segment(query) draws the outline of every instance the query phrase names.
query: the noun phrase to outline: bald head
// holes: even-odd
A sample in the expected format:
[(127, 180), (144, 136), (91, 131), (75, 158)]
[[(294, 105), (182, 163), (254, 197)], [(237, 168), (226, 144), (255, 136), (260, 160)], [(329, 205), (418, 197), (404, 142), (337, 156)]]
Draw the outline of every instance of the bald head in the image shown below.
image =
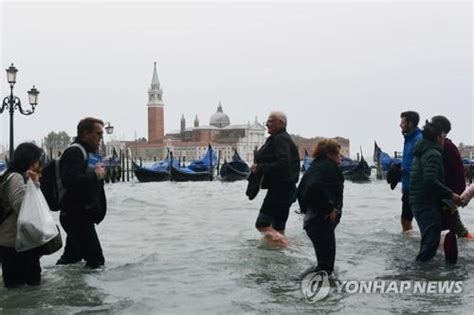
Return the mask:
[(287, 119), (286, 115), (282, 112), (278, 111), (274, 111), (270, 113), (266, 123), (267, 128), (269, 133), (272, 134), (278, 133), (280, 131), (286, 128), (287, 124)]

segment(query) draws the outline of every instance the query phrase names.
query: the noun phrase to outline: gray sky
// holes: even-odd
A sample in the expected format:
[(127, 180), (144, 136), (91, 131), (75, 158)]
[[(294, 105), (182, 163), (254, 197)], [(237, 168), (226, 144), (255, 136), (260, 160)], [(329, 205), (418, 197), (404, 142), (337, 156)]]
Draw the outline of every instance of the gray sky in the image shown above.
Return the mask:
[[(1, 2), (1, 58), (2, 72), (12, 61), (19, 70), (14, 92), (27, 105), (27, 92), (34, 83), (41, 92), (36, 113), (30, 116), (15, 115), (15, 142), (41, 138), (51, 131), (66, 131), (73, 136), (78, 120), (86, 116), (96, 116), (112, 123), (118, 138), (134, 139), (134, 134), (147, 137), (147, 91), (150, 86), (154, 61), (156, 61), (165, 104), (165, 131), (179, 130), (179, 119), (184, 112), (189, 126), (197, 113), (202, 124), (208, 124), (220, 100), (232, 123), (246, 123), (257, 118), (263, 122), (271, 110), (282, 110), (289, 116), (288, 132), (305, 136), (341, 136), (350, 138), (352, 156), (362, 145), (364, 156), (372, 155), (374, 139), (387, 151), (401, 150), (403, 140), (399, 128), (399, 113), (405, 110), (417, 110), (424, 120), (438, 114), (446, 115), (454, 125), (450, 136), (455, 142), (474, 143), (472, 85), (472, 6), (470, 2), (459, 3), (321, 2), (299, 3), (135, 3), (129, 2), (25, 3)], [(0, 144), (8, 145), (8, 116), (5, 111), (0, 117)], [(4, 71), (0, 85), (3, 98), (9, 93)]]

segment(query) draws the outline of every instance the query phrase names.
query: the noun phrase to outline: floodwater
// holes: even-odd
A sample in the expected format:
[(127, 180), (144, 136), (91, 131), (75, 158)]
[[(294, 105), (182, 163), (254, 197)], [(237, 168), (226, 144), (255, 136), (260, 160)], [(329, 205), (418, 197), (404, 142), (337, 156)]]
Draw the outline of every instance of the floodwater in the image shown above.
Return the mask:
[[(261, 192), (254, 201), (249, 201), (244, 194), (246, 182), (222, 183), (218, 181), (194, 183), (117, 183), (107, 185), (109, 209), (106, 219), (98, 228), (106, 259), (106, 266), (103, 270), (92, 271), (84, 269), (83, 264), (71, 266), (54, 266), (60, 253), (42, 258), (43, 282), (40, 287), (27, 287), (10, 290), (0, 287), (0, 313), (17, 314), (62, 314), (66, 313), (129, 314), (212, 313), (223, 314), (262, 313), (374, 313), (381, 314), (411, 312), (469, 313), (474, 307), (474, 241), (459, 241), (460, 255), (457, 266), (445, 265), (443, 254), (439, 251), (433, 262), (420, 266), (414, 263), (419, 244), (419, 235), (407, 236), (400, 233), (399, 217), (401, 204), (399, 187), (394, 192), (381, 180), (365, 184), (346, 183), (343, 218), (337, 229), (337, 252), (335, 277), (340, 280), (445, 280), (462, 281), (463, 292), (459, 294), (377, 294), (333, 292), (325, 299), (312, 304), (306, 302), (300, 288), (300, 274), (315, 261), (313, 248), (302, 228), (302, 217), (294, 212), (298, 207), (293, 205), (287, 227), (287, 233), (290, 245), (287, 249), (277, 249), (268, 247), (253, 226), (265, 191)], [(461, 210), (463, 220), (468, 228), (474, 229), (474, 204)]]

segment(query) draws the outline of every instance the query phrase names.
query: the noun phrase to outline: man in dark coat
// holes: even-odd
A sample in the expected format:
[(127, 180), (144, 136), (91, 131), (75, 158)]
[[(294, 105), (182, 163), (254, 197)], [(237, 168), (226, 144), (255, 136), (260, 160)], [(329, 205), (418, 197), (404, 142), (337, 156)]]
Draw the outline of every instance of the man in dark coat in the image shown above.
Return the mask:
[(296, 198), (296, 184), (299, 178), (300, 166), (300, 160), (297, 148), (290, 136), (286, 131), (287, 119), (285, 114), (280, 112), (271, 112), (266, 123), (270, 137), (268, 137), (265, 143), (255, 154), (255, 164), (252, 165), (251, 170), (254, 174), (263, 174), (262, 188), (268, 190), (256, 221), (256, 227), (260, 232), (265, 233), (268, 239), (279, 243), (285, 246), (286, 240), (284, 237), (286, 222), (289, 215), (289, 208)]
[(61, 201), (60, 222), (67, 234), (64, 252), (56, 264), (70, 264), (78, 262), (84, 259), (87, 267), (94, 268), (104, 265), (105, 260), (102, 251), (101, 245), (95, 229), (95, 224), (99, 224), (105, 216), (106, 210), (106, 201), (104, 187), (105, 166), (101, 163), (92, 168), (88, 168), (88, 162), (87, 157), (89, 153), (96, 153), (102, 140), (104, 123), (100, 120), (93, 118), (85, 118), (78, 123), (77, 130), (77, 136), (73, 145), (66, 149), (61, 158), (60, 163), (61, 177), (63, 185), (66, 190), (65, 194)]
[[(463, 163), (460, 153), (458, 149), (449, 138), (445, 137), (444, 142), (442, 155), (445, 174), (446, 186), (450, 188), (454, 193), (461, 195), (464, 191), (466, 187), (466, 183)], [(454, 213), (447, 215), (446, 219), (448, 227), (454, 228), (455, 233), (459, 237), (463, 237), (467, 239), (474, 239), (474, 235), (468, 232), (461, 220), (459, 211), (455, 211)], [(445, 116), (435, 116), (430, 120), (434, 123), (439, 125), (446, 136), (451, 131), (451, 123)]]
[(458, 194), (452, 192), (445, 184), (445, 178), (442, 157), (442, 148), (444, 139), (442, 135), (442, 129), (436, 124), (428, 123), (424, 126), (423, 133), (423, 139), (417, 143), (413, 152), (414, 156), (413, 164), (410, 175), (409, 190), (409, 200), (412, 207), (412, 210), (421, 232), (421, 243), (419, 253), (415, 259), (420, 262), (424, 262), (433, 258), (436, 253), (439, 244), (442, 225), (442, 211), (441, 207), (443, 199), (451, 199), (455, 204), (460, 204), (461, 200)]

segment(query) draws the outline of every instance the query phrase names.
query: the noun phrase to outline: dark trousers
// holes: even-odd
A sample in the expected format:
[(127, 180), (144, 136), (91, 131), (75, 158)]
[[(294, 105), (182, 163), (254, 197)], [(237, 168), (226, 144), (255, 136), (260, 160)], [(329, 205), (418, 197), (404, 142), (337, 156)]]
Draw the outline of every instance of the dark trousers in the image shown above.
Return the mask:
[(295, 201), (296, 193), (296, 188), (295, 184), (288, 184), (269, 188), (265, 197), (256, 221), (256, 228), (272, 227), (276, 230), (281, 231), (285, 230), (287, 219), (288, 221), (289, 212), (291, 204)]
[(41, 275), (40, 258), (35, 249), (23, 252), (18, 252), (12, 247), (8, 247), (0, 246), (0, 256), (2, 267), (2, 274), (5, 287), (13, 287), (26, 284), (31, 285), (39, 285), (41, 282)]
[(102, 251), (101, 245), (96, 232), (94, 223), (91, 219), (84, 216), (66, 214), (66, 215), (61, 214), (60, 219), (60, 223), (67, 234), (64, 252), (58, 263), (63, 264), (75, 263), (85, 259), (87, 267), (94, 268), (104, 265), (105, 261)]
[(441, 209), (433, 205), (412, 205), (412, 210), (419, 227), (420, 228), (421, 238), (420, 250), (416, 258), (416, 261), (424, 262), (432, 259), (435, 255), (440, 242), (440, 236), (442, 225), (442, 220)]
[(313, 244), (317, 260), (317, 265), (318, 269), (323, 270), (330, 274), (333, 272), (334, 268), (336, 252), (336, 246), (335, 229), (338, 223), (332, 223), (321, 215), (318, 216), (305, 224), (304, 228), (308, 236), (311, 240)]

